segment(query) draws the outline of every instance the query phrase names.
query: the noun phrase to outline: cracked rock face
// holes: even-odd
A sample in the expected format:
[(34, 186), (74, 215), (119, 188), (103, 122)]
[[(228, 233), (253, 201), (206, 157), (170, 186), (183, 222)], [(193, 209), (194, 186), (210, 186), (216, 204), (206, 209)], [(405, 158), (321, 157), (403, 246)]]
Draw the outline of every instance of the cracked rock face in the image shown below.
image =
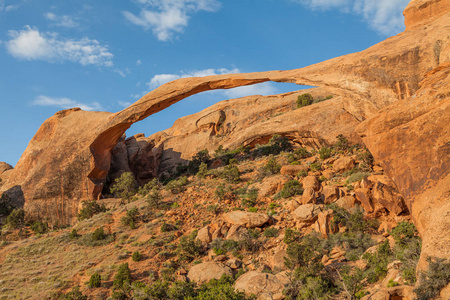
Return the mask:
[[(355, 135), (354, 128), (359, 123), (357, 131), (378, 162), (380, 162), (402, 195), (424, 240), (424, 253), (442, 257), (449, 256), (448, 234), (441, 239), (434, 236), (448, 233), (450, 182), (449, 130), (450, 104), (449, 78), (450, 44), (448, 35), (450, 0), (413, 0), (404, 11), (407, 30), (364, 51), (343, 56), (300, 69), (240, 74), (230, 74), (197, 78), (184, 78), (166, 84), (152, 91), (131, 106), (117, 113), (83, 111), (75, 108), (59, 112), (44, 122), (30, 143), (0, 191), (20, 196), (19, 202), (24, 202), (24, 208), (29, 214), (49, 217), (51, 221), (66, 224), (74, 222), (80, 201), (100, 196), (113, 160), (112, 153), (129, 126), (193, 94), (216, 89), (226, 89), (269, 81), (288, 82), (319, 87), (335, 97), (331, 100), (296, 110), (292, 110), (263, 122), (253, 122), (259, 111), (247, 108), (248, 126), (243, 130), (235, 130), (240, 126), (237, 121), (246, 111), (241, 105), (268, 107), (259, 112), (270, 111), (268, 102), (294, 98), (297, 94), (247, 98), (225, 102), (195, 117), (195, 122), (186, 122), (192, 127), (188, 133), (192, 141), (204, 141), (213, 148), (220, 144), (230, 148), (244, 144), (250, 146), (267, 139), (275, 133), (282, 133), (302, 145), (329, 142), (342, 131), (348, 136)], [(189, 139), (182, 139), (175, 127), (152, 136), (150, 149), (134, 140), (125, 145), (127, 152), (139, 156), (135, 150), (144, 149), (149, 166), (169, 168), (174, 156), (184, 159), (178, 149)], [(220, 143), (213, 140), (222, 130), (226, 136)], [(141, 172), (135, 164), (128, 162), (129, 170)], [(191, 154), (199, 150), (194, 147), (182, 152)]]

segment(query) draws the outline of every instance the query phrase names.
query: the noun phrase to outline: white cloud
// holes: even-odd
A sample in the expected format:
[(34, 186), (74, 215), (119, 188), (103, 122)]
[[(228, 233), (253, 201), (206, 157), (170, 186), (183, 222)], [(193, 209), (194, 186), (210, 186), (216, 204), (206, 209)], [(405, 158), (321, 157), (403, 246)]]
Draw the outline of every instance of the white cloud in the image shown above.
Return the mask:
[[(218, 75), (236, 73), (242, 72), (237, 68), (229, 69), (224, 68), (216, 69), (209, 69), (199, 70), (187, 72), (181, 72), (178, 74), (160, 74), (153, 76), (151, 80), (146, 83), (151, 90), (166, 83), (177, 79), (191, 77), (201, 77), (213, 75)], [(229, 98), (238, 98), (253, 95), (272, 95), (277, 93), (277, 88), (270, 82), (266, 82), (264, 83), (239, 87), (231, 89), (208, 91), (211, 93), (218, 93), (223, 96)]]
[(56, 107), (58, 108), (67, 109), (75, 107), (79, 107), (83, 110), (89, 111), (98, 110), (102, 110), (101, 105), (97, 102), (93, 102), (89, 104), (81, 103), (64, 97), (60, 98), (56, 98), (40, 95), (32, 102), (33, 105), (44, 106)]
[(266, 83), (262, 83), (253, 85), (239, 87), (227, 90), (224, 91), (224, 93), (227, 97), (232, 98), (238, 98), (253, 95), (272, 95), (277, 93), (277, 90), (275, 86), (270, 82), (264, 82)]
[(123, 14), (127, 20), (134, 24), (142, 27), (146, 30), (152, 29), (153, 32), (160, 41), (167, 41), (173, 38), (174, 33), (182, 33), (187, 26), (191, 14), (201, 11), (205, 11), (212, 12), (217, 11), (220, 7), (220, 3), (216, 0), (137, 0), (141, 5), (141, 10), (138, 16), (128, 11), (124, 11)]
[(6, 47), (9, 53), (14, 57), (18, 59), (31, 60), (42, 60), (51, 62), (60, 61), (70, 61), (78, 63), (84, 66), (89, 65), (104, 66), (109, 67), (113, 66), (112, 58), (113, 54), (109, 52), (108, 48), (102, 45), (96, 40), (92, 40), (86, 37), (79, 39), (71, 39), (59, 37), (57, 33), (42, 33), (36, 28), (32, 28), (29, 26), (25, 26), (25, 29), (20, 31), (10, 30), (9, 34), (12, 39), (6, 42)]
[(133, 102), (124, 101), (120, 101), (116, 102), (121, 106), (124, 107), (128, 107), (133, 104), (131, 103)]
[(141, 60), (137, 60), (136, 63), (136, 65), (141, 65), (142, 63), (142, 61)]
[(178, 74), (160, 74), (153, 76), (151, 80), (147, 84), (151, 90), (166, 83), (177, 79), (191, 77), (201, 77), (213, 75), (217, 75), (235, 73), (240, 73), (240, 70), (236, 68), (230, 70), (225, 68), (215, 69), (210, 68), (210, 69), (199, 70), (187, 72), (188, 73), (182, 72)]
[(15, 10), (19, 8), (19, 5), (9, 5), (4, 8), (5, 12), (7, 12)]
[(292, 0), (301, 3), (313, 10), (318, 9), (326, 10), (333, 9), (338, 9), (345, 12), (352, 12), (361, 15), (371, 28), (380, 33), (387, 36), (396, 34), (404, 30), (404, 23), (403, 10), (410, 1), (411, 0)]
[(51, 12), (44, 13), (44, 17), (48, 20), (53, 21), (56, 26), (71, 28), (79, 27), (79, 23), (74, 19), (76, 18), (66, 15), (59, 16)]

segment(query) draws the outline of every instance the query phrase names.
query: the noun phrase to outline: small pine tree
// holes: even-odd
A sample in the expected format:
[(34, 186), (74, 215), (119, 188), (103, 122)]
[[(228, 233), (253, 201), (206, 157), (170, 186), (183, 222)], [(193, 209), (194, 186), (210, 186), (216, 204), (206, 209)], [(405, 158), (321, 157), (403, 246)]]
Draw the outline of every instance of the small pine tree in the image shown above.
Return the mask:
[(132, 255), (132, 260), (137, 262), (138, 260), (139, 262), (142, 258), (142, 256), (140, 252), (139, 251), (135, 251)]
[(125, 200), (130, 201), (132, 197), (136, 194), (136, 183), (133, 174), (130, 172), (125, 172), (127, 173), (123, 173), (120, 177), (115, 179), (114, 183), (110, 189), (111, 193)]
[(311, 94), (307, 93), (298, 96), (296, 103), (298, 108), (310, 105), (312, 104), (314, 99), (313, 98)]
[(88, 285), (91, 288), (100, 287), (101, 285), (101, 277), (99, 273), (97, 272), (90, 277), (90, 279)]
[(125, 264), (120, 265), (117, 273), (115, 277), (113, 282), (113, 286), (115, 289), (124, 290), (129, 290), (129, 287), (132, 281), (131, 274), (128, 263), (123, 263)]

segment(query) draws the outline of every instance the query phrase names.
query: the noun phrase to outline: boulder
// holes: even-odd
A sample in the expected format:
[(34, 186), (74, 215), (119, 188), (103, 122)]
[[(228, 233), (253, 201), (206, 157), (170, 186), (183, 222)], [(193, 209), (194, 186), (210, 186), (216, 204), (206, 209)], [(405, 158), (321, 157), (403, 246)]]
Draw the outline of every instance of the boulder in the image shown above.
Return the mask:
[(283, 290), (285, 286), (282, 281), (281, 281), (274, 275), (266, 273), (262, 273), (257, 271), (249, 271), (238, 278), (235, 283), (235, 291), (242, 291), (248, 296), (255, 294), (257, 300), (280, 300), (286, 298), (283, 294)]
[(316, 202), (316, 195), (314, 188), (310, 187), (306, 187), (308, 188), (305, 188), (303, 193), (301, 197), (301, 203), (304, 204), (312, 203), (315, 204)]
[(329, 209), (330, 210), (323, 211), (318, 213), (318, 218), (316, 222), (314, 227), (315, 231), (321, 233), (324, 238), (326, 238), (330, 233), (334, 233), (337, 228), (332, 228), (331, 223), (333, 219), (333, 210)]
[(299, 165), (284, 165), (281, 167), (280, 174), (284, 175), (295, 176), (302, 171), (308, 171), (308, 167), (307, 166)]
[(320, 183), (316, 177), (314, 176), (307, 176), (303, 178), (302, 183), (304, 188), (312, 188), (316, 191), (318, 191), (320, 188)]
[(212, 241), (212, 236), (210, 230), (211, 230), (210, 226), (205, 226), (198, 231), (196, 239), (201, 241), (205, 243), (208, 243)]
[(359, 189), (355, 189), (355, 194), (356, 198), (361, 204), (361, 205), (367, 213), (372, 213), (374, 210), (373, 205), (371, 199), (371, 192), (369, 189), (365, 188), (357, 188)]
[(337, 172), (341, 172), (341, 173), (352, 169), (355, 165), (355, 162), (353, 158), (351, 157), (341, 157), (334, 162), (333, 167), (333, 171)]
[(354, 209), (356, 201), (354, 197), (355, 196), (346, 196), (339, 198), (335, 203), (340, 207), (341, 207), (350, 212)]
[(247, 229), (239, 225), (232, 225), (226, 236), (226, 239), (229, 240), (240, 241), (246, 238), (247, 230)]
[(292, 214), (293, 218), (298, 222), (303, 223), (312, 223), (317, 220), (318, 216), (318, 214), (322, 211), (323, 207), (323, 205), (310, 204), (306, 204), (298, 207)]
[(258, 190), (258, 196), (261, 197), (266, 197), (274, 195), (276, 193), (282, 189), (284, 185), (288, 180), (289, 179), (285, 176), (281, 175), (277, 175), (275, 176), (265, 177), (262, 183), (256, 183), (250, 186), (250, 188), (257, 188)]
[(373, 186), (371, 195), (374, 203), (375, 209), (376, 210), (383, 208), (395, 215), (399, 215), (403, 212), (408, 210), (405, 204), (402, 196), (397, 192), (395, 188), (384, 184), (380, 182), (378, 182)]
[(274, 270), (285, 270), (286, 268), (284, 263), (285, 261), (286, 254), (286, 250), (282, 249), (275, 251), (275, 252), (272, 257), (270, 263), (271, 261), (271, 268)]
[(242, 211), (234, 211), (226, 213), (222, 216), (227, 223), (236, 225), (245, 226), (250, 228), (259, 227), (263, 225), (268, 222), (270, 218), (267, 214), (261, 213), (257, 213)]
[(337, 187), (332, 185), (327, 185), (322, 187), (322, 193), (324, 199), (323, 199), (325, 204), (327, 204), (335, 202), (339, 197), (339, 191)]
[(219, 262), (206, 262), (192, 266), (187, 275), (187, 277), (189, 280), (200, 284), (208, 282), (213, 279), (220, 279), (222, 275), (227, 275), (233, 278), (233, 274), (231, 268)]

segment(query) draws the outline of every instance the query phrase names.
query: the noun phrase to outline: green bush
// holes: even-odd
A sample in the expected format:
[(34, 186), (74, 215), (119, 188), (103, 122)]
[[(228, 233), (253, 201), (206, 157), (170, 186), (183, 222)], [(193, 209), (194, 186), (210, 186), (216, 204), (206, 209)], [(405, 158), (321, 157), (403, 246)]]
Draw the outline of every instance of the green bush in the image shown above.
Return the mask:
[(138, 219), (139, 213), (138, 209), (135, 207), (134, 207), (127, 211), (127, 215), (121, 218), (121, 222), (123, 225), (130, 226), (131, 229), (135, 229), (136, 227), (136, 223)]
[(82, 208), (79, 213), (77, 217), (79, 221), (80, 220), (88, 219), (90, 218), (96, 214), (107, 211), (106, 210), (106, 208), (104, 204), (100, 205), (94, 200), (90, 201), (83, 201), (82, 206)]
[(296, 102), (298, 108), (310, 105), (312, 104), (314, 100), (311, 94), (307, 93), (304, 94), (300, 95), (299, 95)]
[(178, 194), (184, 191), (185, 190), (185, 186), (189, 183), (189, 181), (186, 176), (183, 176), (179, 178), (171, 181), (167, 184), (165, 188), (173, 194)]
[(327, 147), (322, 147), (319, 151), (320, 160), (321, 159), (323, 160), (328, 158), (331, 157), (332, 153), (332, 149)]
[(70, 240), (71, 239), (75, 239), (81, 236), (78, 234), (76, 229), (73, 229), (69, 235)]
[(165, 222), (164, 221), (160, 228), (161, 232), (168, 232), (173, 231), (177, 229), (176, 226), (173, 225)]
[(333, 148), (337, 150), (343, 151), (347, 151), (350, 147), (350, 143), (349, 143), (348, 139), (341, 134), (340, 134), (336, 137), (338, 141), (333, 145)]
[(191, 261), (202, 253), (203, 253), (203, 246), (201, 242), (201, 241), (195, 239), (198, 232), (194, 231), (191, 235), (181, 237), (178, 245), (177, 250), (180, 259), (186, 261)]
[[(0, 198), (0, 215), (8, 216), (13, 210), (14, 208), (13, 202), (10, 198), (6, 193), (3, 193)], [(0, 180), (0, 188), (1, 186), (1, 178)]]
[(357, 156), (358, 160), (360, 161), (359, 166), (359, 168), (363, 171), (369, 172), (371, 171), (373, 167), (374, 159), (372, 155), (367, 148), (364, 151), (359, 153)]
[(35, 233), (39, 234), (43, 234), (47, 232), (48, 230), (48, 224), (45, 222), (43, 222), (39, 220), (37, 221), (36, 221), (31, 224), (31, 228)]
[(231, 183), (238, 183), (240, 180), (240, 173), (238, 167), (235, 165), (227, 165), (229, 166), (225, 166), (223, 170), (220, 174), (220, 177), (224, 179), (226, 182)]
[(447, 286), (450, 282), (450, 260), (446, 259), (427, 257), (428, 266), (428, 270), (420, 273), (420, 283), (414, 290), (417, 296), (417, 300), (422, 300), (433, 299), (437, 297), (440, 293), (443, 288)]
[(387, 272), (387, 267), (388, 263), (392, 260), (393, 253), (389, 246), (389, 242), (385, 240), (385, 242), (379, 245), (375, 253), (364, 253), (363, 258), (367, 260), (369, 269), (366, 271), (367, 273), (368, 280), (370, 283), (374, 283), (382, 279), (386, 276)]
[(132, 255), (132, 260), (136, 262), (140, 261), (142, 258), (142, 256), (140, 252), (139, 251), (135, 251)]
[(190, 174), (197, 174), (199, 171), (200, 166), (203, 164), (208, 165), (211, 159), (209, 152), (207, 149), (205, 149), (198, 152), (193, 156), (191, 161), (190, 161), (188, 166), (188, 170)]
[(161, 206), (161, 203), (162, 197), (158, 189), (156, 188), (154, 188), (147, 196), (147, 201), (149, 208), (157, 208)]
[(208, 172), (208, 165), (206, 163), (202, 162), (199, 167), (199, 171), (197, 172), (196, 176), (200, 178), (205, 178)]
[(267, 238), (275, 237), (278, 236), (279, 232), (278, 229), (277, 229), (273, 227), (269, 227), (264, 230), (264, 236)]
[(278, 193), (277, 197), (284, 198), (288, 198), (297, 195), (302, 195), (303, 193), (303, 189), (302, 185), (299, 181), (295, 180), (288, 180), (290, 181), (286, 182), (281, 191)]
[(256, 188), (250, 188), (249, 190), (245, 189), (245, 193), (241, 194), (242, 204), (247, 207), (252, 207), (256, 205), (258, 196), (258, 189)]
[(104, 240), (106, 237), (107, 236), (104, 231), (103, 227), (98, 227), (92, 234), (92, 240), (97, 241)]
[(260, 145), (255, 148), (253, 152), (253, 156), (258, 156), (277, 155), (281, 153), (283, 151), (287, 152), (292, 151), (292, 145), (288, 138), (283, 136), (278, 135), (274, 135), (269, 141), (269, 143), (264, 145)]
[(143, 186), (139, 187), (138, 192), (139, 195), (144, 196), (145, 196), (155, 189), (158, 190), (160, 189), (161, 185), (158, 179), (156, 178), (154, 178)]
[(271, 157), (268, 161), (266, 165), (263, 168), (263, 170), (267, 173), (271, 174), (275, 174), (279, 173), (281, 169), (281, 165), (277, 163), (277, 161), (275, 157)]
[(24, 225), (25, 225), (25, 211), (22, 209), (13, 209), (6, 219), (6, 224), (13, 228), (18, 228)]
[(88, 285), (91, 288), (100, 287), (101, 285), (101, 277), (99, 273), (97, 272), (96, 272), (90, 277)]
[(311, 163), (310, 167), (311, 171), (320, 171), (322, 168), (322, 164), (319, 162), (314, 162), (316, 163)]
[(77, 285), (78, 286), (74, 286), (71, 291), (64, 295), (63, 299), (66, 300), (87, 300), (88, 298), (87, 296), (82, 294), (83, 293), (79, 290), (79, 286)]
[(120, 177), (115, 179), (113, 184), (110, 189), (110, 192), (118, 197), (128, 201), (130, 201), (132, 197), (136, 194), (136, 183), (133, 174), (130, 172), (124, 172)]
[(357, 172), (350, 175), (346, 182), (348, 184), (350, 184), (354, 182), (358, 182), (367, 177), (370, 176), (370, 173), (366, 172)]
[(114, 289), (124, 293), (130, 292), (131, 286), (132, 279), (131, 274), (128, 263), (123, 263), (125, 264), (120, 265), (113, 281), (113, 287)]

